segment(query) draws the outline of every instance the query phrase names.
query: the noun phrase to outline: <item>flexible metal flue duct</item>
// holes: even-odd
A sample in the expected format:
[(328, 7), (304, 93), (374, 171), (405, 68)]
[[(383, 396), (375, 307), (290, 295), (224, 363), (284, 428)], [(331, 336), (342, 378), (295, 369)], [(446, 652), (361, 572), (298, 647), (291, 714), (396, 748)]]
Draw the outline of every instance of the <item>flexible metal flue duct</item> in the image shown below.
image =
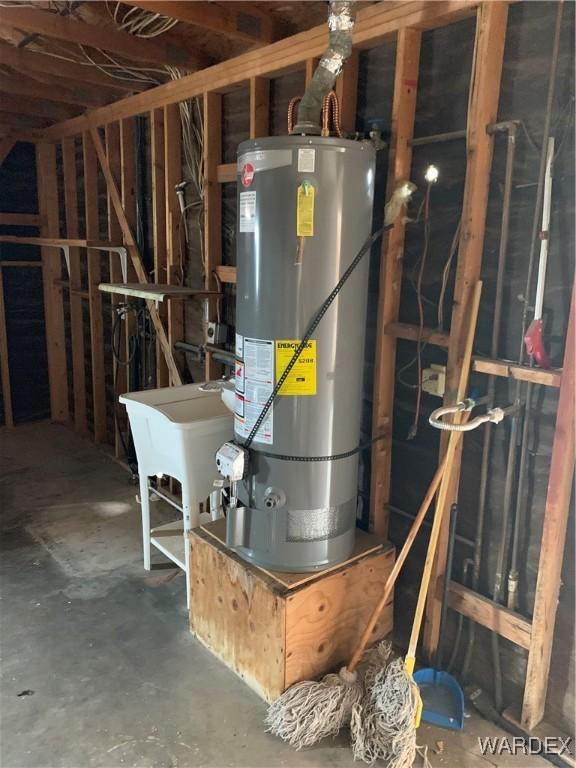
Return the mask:
[(355, 3), (348, 0), (331, 0), (328, 19), (329, 33), (329, 47), (323, 55), (306, 90), (298, 108), (297, 123), (293, 130), (293, 134), (310, 134), (317, 135), (321, 133), (320, 120), (323, 100), (332, 89), (345, 61), (352, 54), (352, 35), (355, 19)]

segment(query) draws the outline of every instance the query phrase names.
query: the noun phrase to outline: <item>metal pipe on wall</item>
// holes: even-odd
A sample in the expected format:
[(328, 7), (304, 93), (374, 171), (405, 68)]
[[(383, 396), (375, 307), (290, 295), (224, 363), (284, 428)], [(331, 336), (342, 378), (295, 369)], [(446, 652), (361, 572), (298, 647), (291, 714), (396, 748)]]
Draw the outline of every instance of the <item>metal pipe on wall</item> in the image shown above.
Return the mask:
[[(507, 133), (507, 151), (501, 222), (501, 226), (491, 343), (491, 358), (498, 358), (503, 298), (504, 280), (507, 259), (512, 188), (518, 121), (508, 121), (490, 126), (488, 130), (491, 134)], [(493, 434), (493, 426), (488, 422), (484, 429), (480, 480), (479, 501), (472, 567), (471, 588), (477, 592), (479, 586), (484, 534), (490, 458)], [(468, 675), (475, 638), (476, 624), (470, 620), (468, 639), (462, 669), (462, 676), (465, 681)], [(511, 486), (504, 498), (502, 520), (503, 518), (504, 541), (508, 517), (511, 506)], [(488, 376), (487, 394), (488, 408), (493, 407), (495, 392), (496, 377), (492, 375)], [(510, 446), (515, 445), (519, 416), (516, 412), (512, 418)]]

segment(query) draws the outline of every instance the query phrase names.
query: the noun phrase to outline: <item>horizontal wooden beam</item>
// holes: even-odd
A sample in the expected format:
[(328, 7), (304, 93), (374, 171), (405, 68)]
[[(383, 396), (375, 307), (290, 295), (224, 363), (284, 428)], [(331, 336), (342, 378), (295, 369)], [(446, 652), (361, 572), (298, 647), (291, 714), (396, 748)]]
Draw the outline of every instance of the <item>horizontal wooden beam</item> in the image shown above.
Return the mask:
[(451, 581), (449, 592), (449, 607), (470, 619), (505, 638), (526, 649), (530, 648), (530, 643), (532, 628), (531, 622), (520, 615), (503, 606), (496, 604), (490, 600), (459, 584)]
[(0, 268), (21, 268), (38, 267), (42, 267), (42, 261), (38, 260), (34, 261), (12, 260), (0, 260)]
[(96, 249), (101, 248), (107, 249), (112, 248), (124, 248), (123, 244), (112, 243), (107, 241), (92, 240), (88, 239), (67, 238), (31, 237), (7, 235), (0, 235), (0, 242), (28, 245), (34, 245), (48, 247), (76, 247)]
[(236, 182), (237, 178), (237, 167), (236, 163), (230, 163), (228, 164), (221, 164), (217, 166), (216, 173), (216, 180), (220, 183), (225, 183)]
[(38, 227), (42, 223), (41, 218), (38, 214), (20, 213), (10, 213), (0, 212), (0, 226), (23, 226)]
[(562, 374), (562, 369), (554, 369), (546, 370), (538, 368), (533, 368), (523, 365), (518, 365), (508, 361), (495, 359), (489, 359), (478, 357), (473, 358), (473, 370), (477, 372), (500, 377), (515, 379), (558, 388), (561, 384)]
[(207, 2), (194, 2), (166, 0), (124, 0), (125, 4), (162, 14), (171, 18), (239, 40), (246, 42), (254, 46), (262, 46), (273, 41), (272, 18), (266, 15), (259, 14), (255, 11), (235, 9), (236, 3), (229, 2), (222, 6)]
[(154, 63), (162, 66), (168, 64), (193, 68), (200, 65), (200, 57), (174, 45), (167, 45), (152, 39), (143, 40), (109, 26), (89, 24), (51, 12), (23, 6), (2, 7), (1, 22), (2, 26), (67, 42), (71, 42), (107, 51), (128, 59)]
[(18, 75), (6, 75), (0, 74), (0, 94), (9, 93), (34, 99), (38, 98), (50, 101), (76, 105), (84, 107), (97, 107), (105, 103), (105, 99), (92, 88), (84, 86), (74, 86), (68, 88), (58, 85), (48, 89), (45, 83)]
[[(102, 125), (139, 114), (202, 94), (206, 91), (225, 92), (253, 77), (274, 75), (301, 67), (307, 59), (321, 56), (327, 45), (327, 26), (323, 24), (257, 50), (246, 53), (198, 72), (92, 111), (89, 116), (93, 124)], [(412, 0), (407, 2), (391, 4), (379, 3), (364, 8), (358, 12), (354, 32), (354, 45), (359, 48), (374, 47), (383, 41), (394, 37), (398, 30), (407, 27), (426, 29), (437, 27), (475, 14), (479, 0), (440, 0), (432, 3), (425, 0)], [(66, 122), (46, 129), (44, 136), (46, 140), (57, 140), (65, 136), (73, 136), (81, 133), (85, 124), (82, 118), (74, 118)]]
[(398, 322), (390, 323), (385, 327), (385, 333), (396, 338), (406, 340), (417, 341), (419, 337), (422, 341), (435, 346), (447, 348), (449, 340), (449, 334), (434, 329), (426, 328), (421, 329), (417, 326)]
[(12, 113), (15, 115), (23, 115), (43, 118), (48, 120), (57, 121), (65, 120), (75, 115), (80, 111), (80, 107), (76, 106), (55, 103), (55, 102), (40, 98), (31, 98), (20, 95), (16, 96), (12, 94), (3, 93), (0, 97), (0, 111)]
[(232, 266), (218, 265), (215, 269), (216, 275), (218, 279), (221, 283), (228, 284), (235, 284), (237, 280), (237, 272), (236, 267)]
[[(121, 92), (137, 93), (147, 88), (149, 84), (123, 80), (107, 75), (95, 66), (63, 60), (41, 52), (35, 52), (0, 42), (0, 64), (10, 67), (19, 73), (33, 77), (38, 73), (76, 82), (93, 85)], [(73, 87), (72, 83), (61, 83), (69, 87)]]

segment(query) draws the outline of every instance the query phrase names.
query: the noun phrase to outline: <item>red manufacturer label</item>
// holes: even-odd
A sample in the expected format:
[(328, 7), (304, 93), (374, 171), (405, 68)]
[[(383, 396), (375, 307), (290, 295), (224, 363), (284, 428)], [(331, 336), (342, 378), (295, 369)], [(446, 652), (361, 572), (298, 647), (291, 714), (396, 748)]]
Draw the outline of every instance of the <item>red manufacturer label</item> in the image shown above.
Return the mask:
[(241, 175), (241, 180), (244, 187), (249, 187), (252, 183), (255, 174), (255, 170), (252, 164), (246, 163), (243, 167)]

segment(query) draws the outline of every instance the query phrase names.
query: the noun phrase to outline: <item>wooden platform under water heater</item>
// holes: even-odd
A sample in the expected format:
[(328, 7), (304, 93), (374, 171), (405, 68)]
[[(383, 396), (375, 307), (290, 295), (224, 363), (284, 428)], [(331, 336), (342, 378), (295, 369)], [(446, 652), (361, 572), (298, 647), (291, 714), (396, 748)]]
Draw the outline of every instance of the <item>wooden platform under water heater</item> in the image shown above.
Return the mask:
[[(190, 577), (191, 583), (190, 626), (194, 635), (219, 658), (267, 701), (272, 701), (291, 685), (300, 680), (316, 678), (337, 667), (349, 658), (382, 591), (394, 561), (394, 546), (358, 529), (354, 554), (344, 563), (319, 573), (282, 573), (269, 571), (247, 563), (225, 545), (225, 520), (219, 520), (195, 529), (190, 533), (191, 561)], [(391, 633), (393, 621), (393, 601), (391, 597), (374, 631), (374, 643)]]

